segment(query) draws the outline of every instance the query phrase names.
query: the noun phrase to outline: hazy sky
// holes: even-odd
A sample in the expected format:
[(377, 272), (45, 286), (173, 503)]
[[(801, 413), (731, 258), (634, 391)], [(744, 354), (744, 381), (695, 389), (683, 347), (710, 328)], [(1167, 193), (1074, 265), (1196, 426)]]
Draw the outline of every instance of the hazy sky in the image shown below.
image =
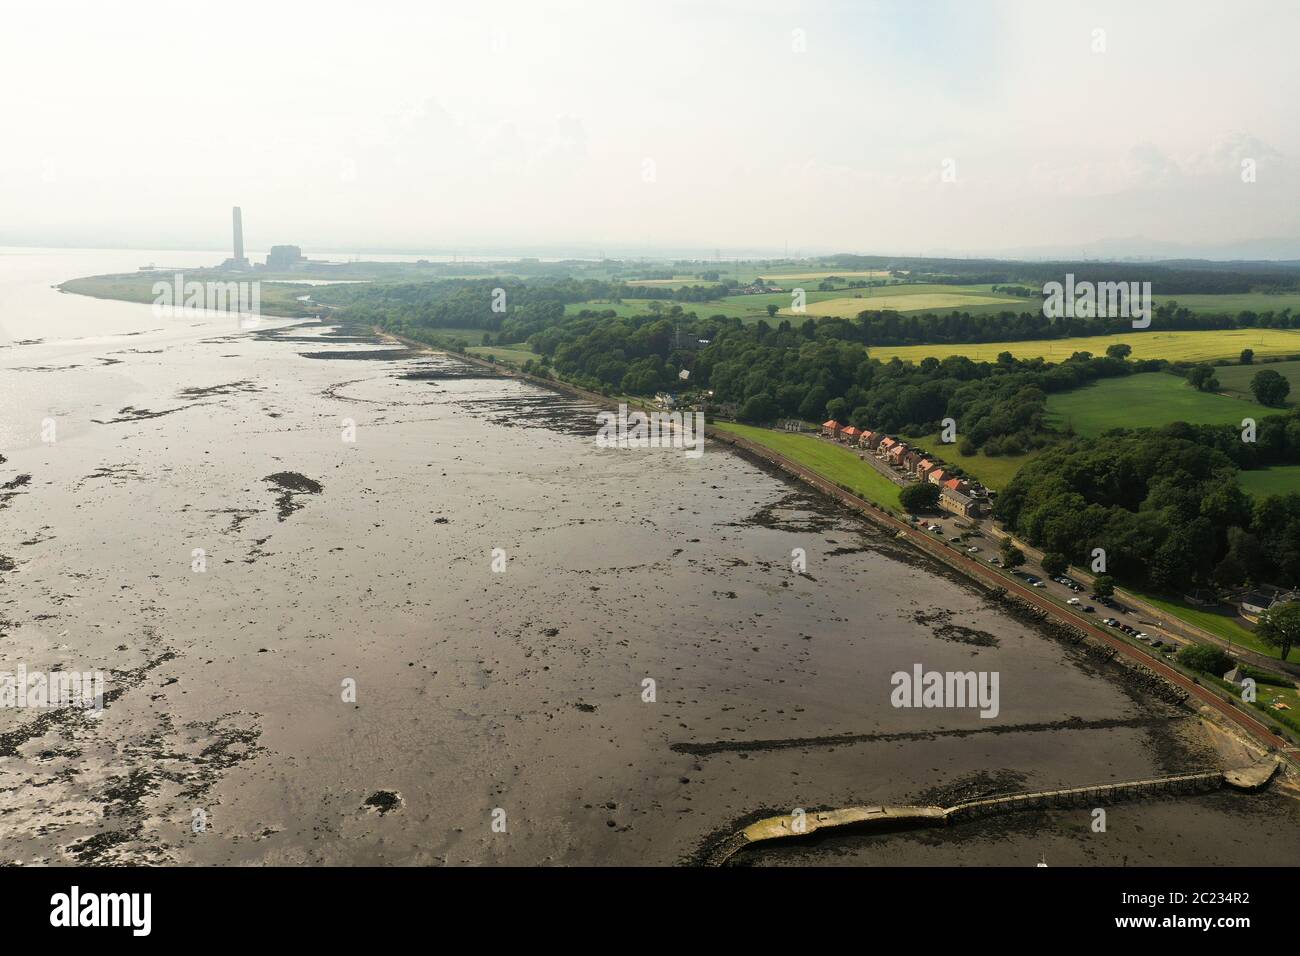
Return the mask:
[[(0, 39), (0, 241), (224, 247), (232, 204), (242, 205), (249, 248), (294, 241), (309, 250), (410, 249), (438, 252), (534, 248), (610, 253), (660, 249), (847, 251), (892, 253), (997, 252), (1133, 237), (1204, 244), (1300, 235), (1300, 5), (1283, 2), (914, 0), (910, 2), (436, 2), (23, 2), (5, 1)], [(1243, 159), (1255, 160), (1256, 182), (1242, 182)]]

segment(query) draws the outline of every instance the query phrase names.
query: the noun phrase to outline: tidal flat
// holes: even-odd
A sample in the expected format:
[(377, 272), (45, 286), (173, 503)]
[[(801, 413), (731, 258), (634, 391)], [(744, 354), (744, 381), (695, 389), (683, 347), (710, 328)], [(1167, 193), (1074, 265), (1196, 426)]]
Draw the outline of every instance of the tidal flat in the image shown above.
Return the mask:
[[(711, 444), (697, 460), (676, 451), (597, 448), (595, 406), (437, 354), (407, 350), (354, 329), (265, 319), (257, 328), (175, 327), (73, 342), (33, 341), (1, 349), (0, 668), (103, 670), (109, 677), (104, 712), (0, 710), (0, 860), (9, 864), (673, 864), (692, 861), (702, 843), (750, 815), (804, 808), (916, 802), (941, 791), (977, 794), (1126, 780), (1220, 766), (1233, 756), (1191, 711), (1154, 701), (1110, 667), (1010, 616), (970, 583), (796, 484)], [(1300, 848), (1300, 805), (1274, 788), (1261, 796), (1222, 794), (1116, 805), (1106, 833), (1092, 833), (1086, 809), (1002, 819), (995, 824), (834, 840), (755, 854), (748, 864), (1293, 863)], [(919, 664), (930, 670), (998, 671), (1001, 702), (994, 720), (969, 710), (893, 708), (889, 675)], [(796, 548), (807, 554), (805, 574), (791, 567)]]

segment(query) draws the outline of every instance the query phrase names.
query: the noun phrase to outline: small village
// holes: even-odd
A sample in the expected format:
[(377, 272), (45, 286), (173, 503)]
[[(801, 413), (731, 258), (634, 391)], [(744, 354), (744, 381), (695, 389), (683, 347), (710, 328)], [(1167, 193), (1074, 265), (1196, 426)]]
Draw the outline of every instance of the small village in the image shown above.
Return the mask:
[(881, 432), (862, 429), (831, 420), (821, 424), (821, 436), (859, 449), (860, 457), (897, 483), (927, 481), (939, 487), (939, 504), (945, 510), (962, 517), (973, 518), (984, 517), (990, 513), (992, 492), (956, 473), (938, 457)]

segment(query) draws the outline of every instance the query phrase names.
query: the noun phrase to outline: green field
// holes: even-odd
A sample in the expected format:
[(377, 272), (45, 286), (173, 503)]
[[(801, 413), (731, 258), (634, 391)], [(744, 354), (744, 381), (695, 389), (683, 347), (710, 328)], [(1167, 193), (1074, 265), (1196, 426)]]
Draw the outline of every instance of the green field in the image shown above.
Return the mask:
[(1286, 378), (1291, 383), (1291, 391), (1287, 402), (1293, 406), (1300, 398), (1300, 361), (1291, 361), (1229, 366), (1216, 369), (1216, 375), (1224, 393), (1254, 401), (1250, 386), (1250, 382), (1258, 372), (1264, 369), (1271, 369)]
[(1119, 343), (1131, 345), (1133, 359), (1161, 358), (1173, 361), (1204, 361), (1216, 359), (1238, 359), (1243, 348), (1252, 348), (1257, 356), (1274, 355), (1300, 355), (1300, 331), (1267, 329), (1221, 331), (1145, 332), (1020, 342), (907, 346), (876, 346), (871, 349), (872, 356), (885, 361), (896, 356), (905, 361), (918, 362), (929, 355), (943, 359), (950, 355), (963, 355), (975, 361), (994, 361), (1004, 350), (1021, 359), (1040, 357), (1052, 362), (1065, 362), (1076, 350), (1102, 356), (1109, 345)]
[(717, 422), (713, 425), (721, 431), (728, 431), (769, 448), (815, 471), (829, 479), (845, 486), (861, 497), (874, 503), (896, 511), (902, 510), (899, 498), (900, 487), (881, 474), (844, 446), (812, 435), (779, 431), (726, 422)]
[(468, 347), (466, 351), (476, 357), (483, 358), (494, 357), (497, 362), (511, 365), (520, 366), (530, 359), (536, 360), (539, 356), (535, 353), (523, 342), (508, 346), (476, 346)]
[[(947, 285), (897, 283), (869, 289), (840, 289), (824, 291), (811, 287), (821, 280), (822, 274), (807, 274), (805, 292), (806, 312), (798, 313), (791, 311), (792, 291), (805, 277), (781, 276), (763, 276), (787, 290), (779, 293), (733, 295), (704, 303), (677, 303), (666, 300), (624, 298), (618, 303), (594, 300), (566, 305), (566, 313), (574, 314), (585, 309), (599, 310), (612, 309), (620, 316), (642, 315), (651, 312), (651, 302), (657, 302), (664, 311), (675, 305), (702, 318), (718, 315), (740, 318), (749, 323), (763, 320), (775, 323), (787, 319), (798, 324), (809, 318), (832, 316), (852, 318), (864, 311), (888, 309), (901, 312), (935, 311), (944, 312), (955, 310), (975, 313), (1019, 311), (1028, 300), (992, 293), (990, 285), (951, 286)], [(635, 284), (664, 286), (690, 284), (681, 280), (642, 280)], [(767, 311), (769, 304), (780, 310), (775, 318), (769, 318)]]
[(1254, 496), (1265, 497), (1300, 491), (1300, 465), (1285, 465), (1256, 470), (1244, 471), (1239, 472), (1239, 482), (1246, 492)]
[(1288, 308), (1295, 312), (1300, 312), (1300, 293), (1242, 293), (1238, 294), (1193, 294), (1159, 297), (1155, 299), (1157, 305), (1169, 300), (1194, 312), (1202, 313), (1235, 315), (1243, 311), (1251, 311), (1256, 313), (1275, 312)]
[[(675, 305), (680, 305), (684, 312), (693, 313), (701, 319), (718, 315), (739, 318), (751, 324), (761, 319), (776, 324), (787, 318), (800, 321), (812, 316), (779, 315), (775, 318), (768, 318), (767, 305), (772, 304), (781, 309), (788, 308), (791, 302), (791, 293), (778, 293), (729, 296), (719, 300), (697, 303), (644, 299), (625, 298), (615, 304), (605, 299), (566, 304), (566, 314), (572, 315), (584, 310), (603, 311), (612, 309), (619, 317), (651, 314), (655, 303), (665, 312)], [(844, 295), (843, 290), (836, 292), (806, 291), (806, 301), (811, 304)]]
[[(866, 310), (891, 310), (901, 312), (933, 311), (938, 312), (962, 311), (974, 314), (991, 312), (1033, 310), (1042, 305), (1036, 300), (1028, 300), (993, 292), (990, 285), (959, 286), (935, 284), (902, 284), (878, 288), (840, 291), (815, 301), (809, 293), (807, 309), (809, 315), (851, 318)], [(784, 306), (781, 314), (795, 316)]]
[(686, 276), (678, 276), (667, 279), (635, 279), (627, 280), (626, 284), (635, 287), (663, 287), (672, 288), (695, 285), (712, 285), (717, 284), (697, 277), (688, 275)]
[(882, 270), (875, 271), (805, 272), (783, 273), (774, 272), (768, 273), (762, 273), (761, 278), (776, 285), (787, 286), (801, 282), (818, 282), (833, 277), (847, 280), (890, 279), (890, 273)]
[(1080, 389), (1049, 395), (1047, 405), (1050, 423), (1057, 425), (1070, 425), (1080, 436), (1093, 437), (1113, 428), (1159, 427), (1174, 421), (1182, 421), (1194, 424), (1239, 424), (1244, 417), (1258, 418), (1266, 410), (1260, 405), (1216, 394), (1196, 391), (1183, 379), (1168, 373), (1154, 372), (1104, 380)]

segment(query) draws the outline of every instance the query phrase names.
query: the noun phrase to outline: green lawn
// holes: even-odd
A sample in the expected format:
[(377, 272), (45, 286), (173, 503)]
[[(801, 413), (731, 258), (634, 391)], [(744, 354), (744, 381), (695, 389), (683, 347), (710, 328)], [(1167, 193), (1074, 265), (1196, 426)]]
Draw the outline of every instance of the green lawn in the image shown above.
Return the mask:
[(1264, 469), (1239, 472), (1239, 482), (1246, 492), (1254, 496), (1265, 497), (1293, 492), (1300, 492), (1300, 465), (1289, 465), (1287, 466), (1276, 466)]
[(902, 511), (899, 497), (900, 487), (858, 458), (856, 454), (840, 444), (807, 434), (792, 433), (726, 422), (716, 422), (713, 427), (730, 432), (771, 449), (815, 471), (830, 480), (844, 485), (862, 498), (896, 511)]
[(1255, 401), (1249, 383), (1260, 370), (1271, 369), (1286, 378), (1292, 386), (1287, 400), (1289, 404), (1293, 405), (1300, 400), (1300, 361), (1288, 361), (1286, 362), (1260, 363), (1249, 365), (1240, 365), (1218, 368), (1215, 373), (1220, 383), (1223, 393), (1250, 401)]
[[(1217, 613), (1214, 609), (1197, 607), (1178, 600), (1155, 596), (1137, 591), (1131, 592), (1150, 604), (1172, 615), (1207, 631), (1236, 645), (1242, 646), (1272, 658), (1279, 658), (1279, 652), (1260, 641), (1236, 616), (1228, 613)], [(1293, 648), (1289, 660), (1300, 657), (1300, 650)]]
[(1182, 421), (1194, 424), (1239, 424), (1244, 417), (1258, 418), (1268, 413), (1264, 406), (1217, 394), (1198, 392), (1177, 376), (1161, 372), (1154, 372), (1104, 380), (1080, 389), (1050, 395), (1048, 399), (1049, 420), (1055, 424), (1072, 425), (1078, 434), (1091, 438), (1115, 427), (1158, 427), (1174, 421)]
[(1022, 455), (992, 457), (982, 454), (968, 456), (959, 453), (959, 443), (943, 444), (939, 439), (939, 432), (923, 436), (902, 436), (907, 442), (917, 444), (936, 455), (939, 459), (959, 467), (977, 479), (986, 487), (998, 491), (1003, 490), (1023, 465), (1037, 457), (1042, 450), (1035, 450)]

